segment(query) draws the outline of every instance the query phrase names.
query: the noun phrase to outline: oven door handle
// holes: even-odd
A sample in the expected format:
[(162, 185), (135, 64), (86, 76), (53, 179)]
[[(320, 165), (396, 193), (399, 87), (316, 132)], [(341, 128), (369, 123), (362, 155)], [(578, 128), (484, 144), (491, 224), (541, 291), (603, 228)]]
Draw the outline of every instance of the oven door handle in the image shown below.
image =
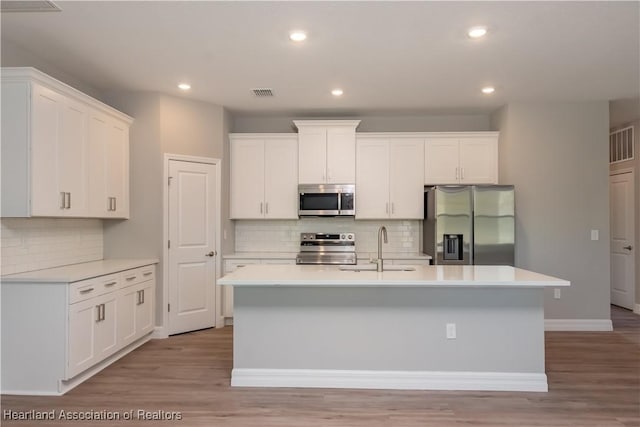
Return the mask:
[(338, 195), (338, 203), (337, 207), (338, 211), (338, 215), (340, 215), (342, 209), (341, 208), (342, 196), (342, 192), (339, 191), (337, 195)]

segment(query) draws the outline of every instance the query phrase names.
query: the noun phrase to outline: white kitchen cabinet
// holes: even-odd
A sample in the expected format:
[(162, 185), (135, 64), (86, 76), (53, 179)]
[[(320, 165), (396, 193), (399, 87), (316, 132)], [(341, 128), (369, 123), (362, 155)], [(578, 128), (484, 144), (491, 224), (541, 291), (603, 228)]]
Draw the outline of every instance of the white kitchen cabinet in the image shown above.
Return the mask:
[(498, 132), (484, 132), (475, 134), (454, 134), (429, 137), (425, 140), (424, 161), (425, 166), (424, 185), (447, 184), (498, 184)]
[(92, 108), (89, 119), (88, 157), (89, 173), (89, 186), (92, 190), (89, 195), (89, 216), (107, 218), (129, 218), (129, 138), (128, 125)]
[(298, 219), (297, 198), (297, 138), (290, 134), (230, 134), (231, 168), (231, 219)]
[[(247, 265), (262, 264), (289, 265), (295, 265), (295, 255), (291, 258), (237, 258), (224, 260), (224, 275), (232, 272)], [(223, 308), (222, 306), (223, 317), (228, 318), (233, 317), (233, 286), (223, 286)]]
[[(136, 261), (122, 261), (85, 263), (96, 266), (95, 270), (80, 264), (18, 275), (17, 280), (5, 275), (2, 285), (2, 345), (3, 375), (1, 379), (3, 393), (30, 394), (62, 394), (148, 340), (154, 326), (155, 265), (139, 263), (142, 267), (130, 268)], [(79, 275), (96, 277), (80, 280), (66, 279), (66, 270), (69, 277)], [(121, 271), (118, 266), (129, 266)]]
[[(9, 217), (111, 217), (97, 212), (90, 208), (90, 195), (104, 191), (94, 185), (97, 181), (91, 178), (93, 173), (101, 172), (114, 182), (123, 207), (128, 206), (128, 176), (128, 131), (131, 118), (68, 86), (32, 68), (3, 68), (1, 93), (2, 103), (2, 145), (1, 149), (2, 197), (1, 216)], [(108, 131), (103, 143), (114, 141), (114, 150), (90, 153), (92, 132), (91, 117), (94, 111), (99, 111), (113, 123), (117, 122), (118, 134), (113, 128)], [(96, 157), (109, 163), (98, 172), (94, 171)], [(114, 156), (122, 157), (126, 149), (126, 161), (115, 161)], [(122, 146), (125, 139), (127, 146)]]
[(357, 142), (356, 209), (356, 219), (423, 219), (423, 155), (424, 143), (422, 138), (359, 138)]
[(293, 121), (298, 129), (299, 156), (298, 156), (299, 184), (321, 184), (325, 183), (348, 184), (355, 182), (355, 142), (356, 138), (355, 131), (360, 121), (313, 120)]

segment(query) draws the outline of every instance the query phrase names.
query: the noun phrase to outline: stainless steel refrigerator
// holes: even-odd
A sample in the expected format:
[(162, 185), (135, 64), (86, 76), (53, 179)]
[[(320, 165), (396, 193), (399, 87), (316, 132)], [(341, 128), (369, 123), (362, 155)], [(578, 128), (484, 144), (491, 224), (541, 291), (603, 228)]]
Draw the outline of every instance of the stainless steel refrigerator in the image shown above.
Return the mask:
[(515, 223), (514, 187), (510, 185), (479, 185), (475, 186), (436, 186), (425, 189), (425, 217), (423, 225), (423, 253), (433, 256), (433, 264), (514, 265)]

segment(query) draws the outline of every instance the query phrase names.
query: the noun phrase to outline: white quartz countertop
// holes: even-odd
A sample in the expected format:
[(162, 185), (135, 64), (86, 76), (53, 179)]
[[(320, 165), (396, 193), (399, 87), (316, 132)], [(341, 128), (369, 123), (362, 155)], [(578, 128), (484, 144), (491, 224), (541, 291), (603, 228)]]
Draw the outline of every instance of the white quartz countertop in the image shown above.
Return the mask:
[(228, 274), (218, 280), (218, 284), (238, 286), (262, 286), (333, 287), (337, 286), (368, 287), (402, 286), (409, 287), (507, 287), (511, 288), (552, 287), (563, 287), (570, 286), (570, 282), (565, 280), (522, 269), (506, 266), (411, 266), (415, 271), (386, 271), (379, 273), (375, 271), (342, 271), (336, 266), (294, 265), (248, 265)]
[(69, 283), (123, 271), (135, 268), (158, 263), (158, 259), (105, 259), (107, 260), (95, 261), (33, 271), (1, 276), (0, 280), (4, 283)]
[[(224, 254), (223, 259), (295, 259), (298, 253), (296, 252), (237, 252), (230, 254)], [(429, 260), (433, 257), (425, 254), (388, 253), (384, 252), (384, 259), (397, 260)], [(357, 259), (373, 259), (377, 258), (377, 254), (372, 252), (357, 252)]]

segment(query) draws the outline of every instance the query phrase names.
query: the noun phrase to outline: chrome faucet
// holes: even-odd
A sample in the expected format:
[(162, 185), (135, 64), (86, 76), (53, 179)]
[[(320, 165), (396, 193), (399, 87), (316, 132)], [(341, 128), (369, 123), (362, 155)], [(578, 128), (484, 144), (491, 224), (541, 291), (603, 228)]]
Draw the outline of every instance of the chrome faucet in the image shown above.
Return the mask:
[(383, 272), (384, 268), (383, 267), (382, 244), (382, 238), (384, 238), (384, 243), (388, 243), (387, 230), (385, 226), (381, 226), (378, 231), (378, 257), (376, 261), (376, 272)]

